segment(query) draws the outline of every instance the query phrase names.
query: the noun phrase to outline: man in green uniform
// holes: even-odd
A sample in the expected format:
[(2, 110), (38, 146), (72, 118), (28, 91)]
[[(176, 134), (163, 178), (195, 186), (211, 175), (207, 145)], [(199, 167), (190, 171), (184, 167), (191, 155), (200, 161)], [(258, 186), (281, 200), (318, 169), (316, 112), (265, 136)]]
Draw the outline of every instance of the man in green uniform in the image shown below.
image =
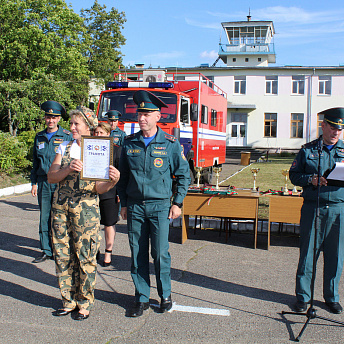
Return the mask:
[(332, 108), (319, 113), (324, 115), (324, 120), (321, 125), (323, 133), (320, 138), (304, 145), (291, 166), (289, 174), (291, 182), (295, 185), (302, 186), (304, 201), (301, 212), (300, 233), (300, 255), (296, 278), (296, 293), (297, 301), (294, 308), (298, 312), (307, 311), (307, 305), (311, 297), (311, 286), (313, 261), (316, 206), (317, 196), (319, 152), (318, 147), (322, 148), (321, 161), (319, 224), (319, 229), (317, 235), (317, 259), (322, 248), (324, 259), (323, 294), (326, 305), (332, 313), (338, 314), (342, 312), (342, 307), (339, 302), (338, 286), (343, 267), (344, 251), (344, 187), (331, 186), (323, 176), (326, 171), (334, 166), (335, 162), (344, 162), (344, 143), (339, 139), (344, 123), (344, 108)]
[(30, 177), (32, 187), (31, 192), (34, 197), (38, 195), (38, 202), (40, 210), (40, 220), (39, 227), (40, 247), (43, 253), (32, 261), (35, 263), (39, 263), (52, 258), (51, 235), (51, 219), (50, 214), (53, 195), (56, 188), (56, 184), (49, 184), (47, 181), (47, 173), (55, 157), (56, 151), (59, 145), (64, 141), (72, 138), (71, 133), (58, 125), (61, 115), (65, 115), (65, 110), (62, 105), (55, 101), (46, 101), (41, 105), (41, 109), (45, 111), (45, 117), (46, 129), (38, 133), (35, 138), (33, 152), (33, 166)]
[[(128, 315), (132, 317), (141, 316), (149, 307), (150, 288), (149, 265), (149, 239), (151, 239), (151, 252), (154, 262), (158, 294), (161, 300), (160, 307), (161, 313), (170, 310), (172, 306), (171, 291), (171, 277), (170, 272), (171, 260), (168, 240), (170, 220), (180, 216), (182, 204), (190, 183), (189, 166), (184, 156), (182, 148), (179, 142), (175, 137), (164, 132), (156, 125), (161, 116), (160, 108), (168, 106), (150, 92), (141, 90), (134, 93), (133, 99), (138, 106), (138, 123), (141, 129), (138, 133), (125, 137), (119, 168), (122, 177), (117, 185), (122, 207), (121, 214), (122, 218), (127, 220), (129, 241), (132, 259), (131, 273), (135, 288), (135, 303)], [(176, 190), (172, 198), (172, 179), (174, 175), (176, 183)]]
[(111, 126), (112, 132), (111, 130), (110, 136), (114, 137), (114, 144), (121, 146), (126, 135), (125, 132), (118, 128), (118, 118), (122, 116), (120, 112), (116, 110), (110, 110), (104, 115), (107, 116), (107, 121)]

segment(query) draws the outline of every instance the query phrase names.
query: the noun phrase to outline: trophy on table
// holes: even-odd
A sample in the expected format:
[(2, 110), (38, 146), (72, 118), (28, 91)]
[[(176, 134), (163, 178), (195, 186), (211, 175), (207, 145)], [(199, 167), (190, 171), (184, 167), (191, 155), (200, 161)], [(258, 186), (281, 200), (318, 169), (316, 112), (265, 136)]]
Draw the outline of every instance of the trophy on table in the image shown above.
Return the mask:
[(196, 172), (197, 185), (198, 189), (200, 186), (200, 182), (202, 167), (196, 166), (195, 168)]
[(214, 166), (213, 169), (214, 173), (215, 171), (216, 183), (216, 190), (219, 190), (219, 180), (220, 172), (222, 171), (222, 167), (216, 166)]
[(289, 192), (287, 183), (289, 175), (289, 169), (284, 169), (281, 171), (283, 176), (285, 176), (285, 185), (283, 189), (282, 188), (283, 194), (284, 195), (289, 195)]
[(257, 192), (256, 184), (256, 180), (257, 174), (260, 170), (260, 168), (251, 168), (251, 172), (253, 173), (253, 187), (252, 191), (255, 192)]

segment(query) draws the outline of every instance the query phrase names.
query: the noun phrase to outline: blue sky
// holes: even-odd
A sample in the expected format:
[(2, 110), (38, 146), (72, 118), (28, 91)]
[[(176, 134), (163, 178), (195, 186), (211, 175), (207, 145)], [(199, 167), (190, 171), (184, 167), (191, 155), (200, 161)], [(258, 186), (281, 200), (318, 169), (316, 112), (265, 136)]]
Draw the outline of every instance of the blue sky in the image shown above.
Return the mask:
[[(226, 44), (225, 36), (220, 22), (245, 20), (250, 7), (252, 20), (262, 20), (273, 21), (276, 33), (274, 37), (276, 56), (276, 65), (327, 66), (333, 66), (344, 65), (344, 3), (337, 0), (322, 1), (318, 0), (257, 1), (203, 0), (176, 0), (172, 1), (158, 0), (97, 0), (101, 4), (105, 4), (109, 10), (112, 6), (125, 13), (127, 19), (123, 33), (126, 39), (126, 43), (122, 48), (124, 66), (144, 63), (146, 67), (193, 67), (205, 63), (211, 64), (216, 60), (220, 40)], [(94, 2), (93, 0), (66, 0), (78, 14), (81, 8), (90, 8)]]

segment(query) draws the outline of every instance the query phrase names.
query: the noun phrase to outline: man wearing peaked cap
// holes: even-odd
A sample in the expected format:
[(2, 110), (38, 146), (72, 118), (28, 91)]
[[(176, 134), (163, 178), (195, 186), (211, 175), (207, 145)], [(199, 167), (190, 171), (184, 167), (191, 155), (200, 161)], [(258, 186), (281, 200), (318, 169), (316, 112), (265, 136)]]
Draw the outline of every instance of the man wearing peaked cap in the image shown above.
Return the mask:
[(37, 196), (40, 210), (40, 220), (39, 227), (40, 247), (42, 251), (41, 256), (37, 257), (32, 261), (35, 263), (39, 263), (52, 258), (51, 233), (51, 222), (50, 218), (51, 206), (53, 194), (56, 188), (56, 184), (49, 184), (47, 181), (47, 173), (55, 157), (58, 146), (64, 141), (72, 138), (71, 133), (57, 125), (61, 117), (66, 114), (65, 108), (58, 102), (49, 100), (43, 103), (41, 107), (45, 114), (45, 118), (46, 129), (38, 133), (35, 138), (33, 152), (33, 166), (30, 177), (32, 187), (31, 192), (33, 196)]
[(110, 125), (112, 130), (110, 134), (114, 139), (114, 144), (121, 146), (123, 143), (124, 137), (126, 136), (125, 132), (118, 128), (118, 118), (122, 116), (120, 112), (116, 110), (110, 110), (104, 115), (107, 117), (107, 121)]
[(324, 257), (323, 294), (325, 302), (330, 312), (337, 314), (342, 313), (342, 307), (339, 302), (338, 286), (343, 267), (344, 253), (344, 187), (329, 185), (324, 175), (325, 171), (332, 168), (335, 162), (344, 162), (344, 142), (339, 139), (344, 123), (344, 108), (338, 107), (325, 110), (319, 113), (324, 115), (324, 119), (321, 125), (322, 135), (317, 139), (304, 145), (298, 154), (290, 168), (289, 175), (291, 182), (295, 185), (302, 186), (304, 202), (301, 210), (300, 231), (300, 255), (296, 278), (296, 299), (295, 310), (299, 312), (306, 311), (308, 303), (311, 297), (311, 286), (313, 262), (315, 224), (318, 177), (319, 150), (322, 146), (320, 162), (321, 176), (320, 180), (319, 209), (319, 229), (317, 234), (318, 250), (322, 249)]
[[(168, 238), (170, 220), (180, 216), (182, 204), (190, 183), (190, 175), (189, 166), (183, 154), (182, 147), (177, 139), (161, 130), (157, 125), (161, 116), (160, 111), (161, 107), (167, 107), (167, 105), (150, 92), (141, 90), (134, 93), (133, 99), (138, 106), (138, 123), (141, 129), (138, 133), (125, 137), (119, 167), (121, 175), (118, 185), (118, 190), (122, 208), (121, 213), (122, 219), (127, 219), (128, 233), (132, 259), (131, 273), (135, 288), (135, 304), (129, 312), (129, 316), (134, 317), (140, 316), (149, 308), (150, 288), (149, 263), (149, 239), (151, 246), (151, 254), (154, 262), (158, 294), (161, 300), (160, 307), (160, 313), (170, 310), (172, 306), (171, 291), (171, 278), (170, 271), (171, 261)], [(172, 196), (172, 175), (176, 177), (176, 192)]]

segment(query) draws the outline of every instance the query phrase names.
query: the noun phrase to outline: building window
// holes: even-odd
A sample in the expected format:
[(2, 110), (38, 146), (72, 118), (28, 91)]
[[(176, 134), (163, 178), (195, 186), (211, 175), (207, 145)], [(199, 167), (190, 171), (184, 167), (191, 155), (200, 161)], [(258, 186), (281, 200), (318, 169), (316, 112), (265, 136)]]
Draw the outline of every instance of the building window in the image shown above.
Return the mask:
[(258, 61), (259, 62), (261, 62), (261, 58), (259, 56)]
[(331, 76), (319, 76), (319, 94), (330, 95), (331, 95)]
[(292, 93), (295, 94), (304, 94), (305, 82), (305, 77), (303, 76), (292, 76)]
[(266, 94), (277, 94), (278, 92), (278, 76), (266, 76)]
[(206, 124), (208, 124), (208, 107), (204, 105), (202, 105), (201, 116), (201, 123)]
[(249, 62), (249, 58), (245, 58), (245, 62)]
[(175, 75), (174, 78), (175, 81), (178, 81), (185, 80), (185, 76), (177, 75)]
[(234, 61), (232, 62), (236, 62), (236, 58), (231, 59)]
[(318, 136), (322, 135), (322, 131), (321, 124), (322, 123), (324, 119), (324, 115), (322, 114), (318, 114), (317, 121), (317, 136), (320, 137)]
[(277, 114), (275, 113), (265, 113), (264, 130), (264, 136), (267, 137), (277, 137)]
[(235, 76), (234, 78), (235, 82), (234, 93), (237, 94), (246, 94), (246, 76)]
[(217, 112), (218, 111), (211, 109), (211, 126), (212, 126), (216, 127), (217, 123)]
[(205, 76), (208, 80), (207, 79), (207, 83), (210, 88), (214, 88), (214, 76)]
[(304, 114), (300, 113), (292, 113), (291, 116), (291, 138), (303, 138), (303, 122)]

